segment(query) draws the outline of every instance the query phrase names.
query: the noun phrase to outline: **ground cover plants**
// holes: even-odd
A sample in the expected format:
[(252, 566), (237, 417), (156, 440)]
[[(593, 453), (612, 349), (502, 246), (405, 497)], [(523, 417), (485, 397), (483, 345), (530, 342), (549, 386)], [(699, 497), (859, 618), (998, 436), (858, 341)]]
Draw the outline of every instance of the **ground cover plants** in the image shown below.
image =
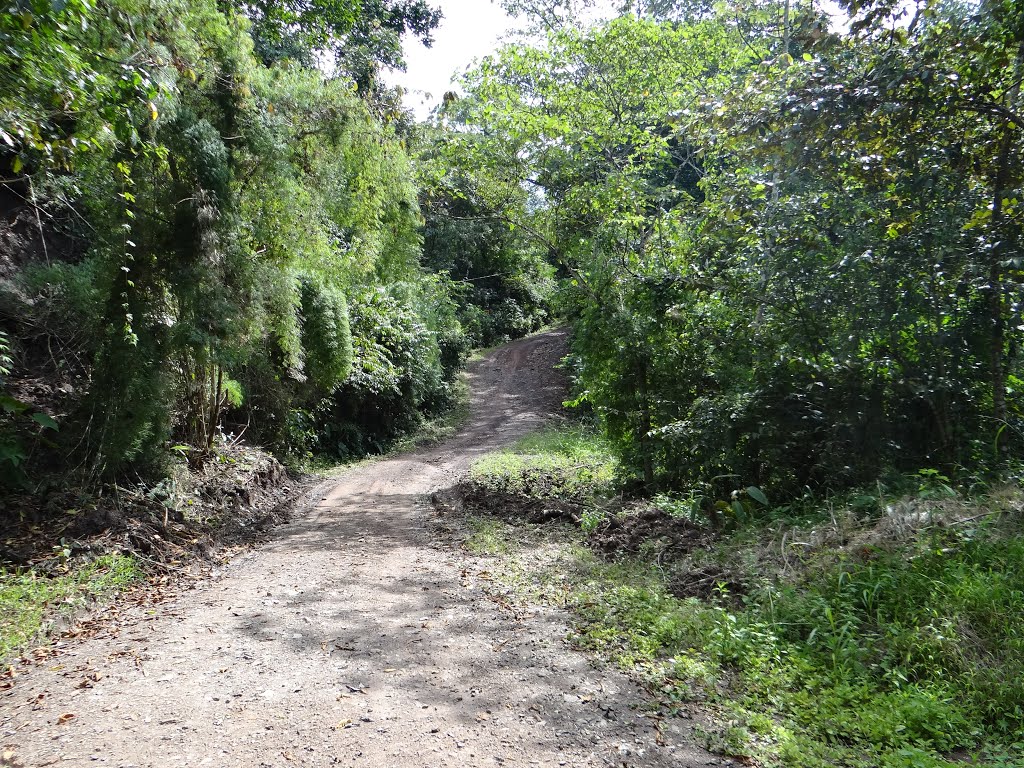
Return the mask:
[(469, 476), (475, 481), (494, 491), (517, 492), (525, 495), (580, 499), (589, 498), (611, 490), (617, 464), (607, 445), (593, 430), (577, 425), (568, 425), (558, 428), (550, 428), (531, 434), (517, 442), (514, 448), (491, 454), (474, 463)]
[[(573, 642), (634, 673), (650, 689), (653, 705), (678, 714), (700, 703), (715, 715), (701, 735), (713, 750), (772, 766), (888, 766), (1021, 765), (1024, 698), (1024, 574), (1018, 566), (1024, 556), (1024, 496), (1012, 485), (965, 497), (952, 490), (935, 499), (932, 483), (916, 483), (915, 493), (875, 496), (870, 510), (858, 497), (767, 512), (754, 521), (716, 531), (677, 517), (686, 505), (675, 505), (672, 527), (651, 501), (629, 502), (609, 496), (607, 484), (589, 498), (570, 458), (575, 437), (561, 453), (559, 440), (549, 433), (501, 456), (484, 459), (473, 468), (474, 481), (490, 488), (514, 489), (521, 499), (497, 512), (472, 492), (462, 493), (471, 518), (466, 547), (500, 562), (488, 566), (503, 588), (524, 598), (567, 606), (574, 614)], [(554, 525), (529, 524), (537, 475), (546, 477), (542, 489), (571, 488), (575, 508)], [(643, 537), (621, 537), (642, 520)], [(618, 546), (603, 546), (610, 536)]]
[(232, 552), (263, 540), (270, 528), (288, 518), (295, 498), (310, 482), (289, 475), (278, 461), (264, 452), (239, 445), (218, 445), (214, 456), (194, 467), (186, 450), (178, 451), (165, 479), (157, 483), (118, 486), (113, 494), (97, 494), (86, 488), (43, 487), (33, 496), (10, 496), (5, 500), (7, 517), (0, 517), (0, 670), (13, 662), (14, 658), (66, 628), (86, 608), (116, 600), (121, 591), (136, 584), (155, 590), (177, 579), (201, 576)]
[(71, 550), (63, 549), (56, 553), (63, 563), (52, 572), (45, 574), (33, 569), (16, 569), (0, 568), (0, 669), (6, 666), (13, 656), (39, 637), (55, 619), (66, 618), (87, 606), (90, 600), (107, 598), (138, 582), (143, 573), (138, 561), (131, 557), (117, 554), (102, 555), (83, 564), (76, 564), (70, 561)]

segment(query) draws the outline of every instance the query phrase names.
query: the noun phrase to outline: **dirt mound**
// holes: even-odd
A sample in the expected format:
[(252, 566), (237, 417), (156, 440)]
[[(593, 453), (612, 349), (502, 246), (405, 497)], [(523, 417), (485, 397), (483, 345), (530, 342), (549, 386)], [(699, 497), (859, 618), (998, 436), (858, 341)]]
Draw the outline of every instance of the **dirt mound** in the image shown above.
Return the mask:
[(536, 524), (559, 520), (580, 523), (584, 509), (583, 505), (574, 501), (555, 498), (541, 498), (492, 489), (473, 481), (464, 481), (449, 489), (433, 494), (431, 500), (436, 510), (443, 515), (466, 510), (473, 514), (485, 514), (501, 518), (511, 522), (524, 522)]
[(683, 518), (672, 516), (658, 508), (643, 502), (635, 502), (609, 515), (604, 523), (589, 536), (590, 545), (596, 550), (610, 556), (623, 553), (634, 554), (653, 547), (666, 556), (677, 557), (691, 552), (696, 548), (704, 548), (714, 539), (712, 534)]
[(33, 566), (45, 572), (48, 566), (64, 567), (68, 557), (90, 558), (108, 552), (132, 553), (155, 567), (179, 566), (196, 557), (208, 557), (218, 546), (252, 543), (263, 540), (271, 527), (287, 520), (301, 480), (293, 479), (276, 459), (261, 451), (241, 446), (225, 446), (211, 459), (195, 470), (182, 463), (169, 478), (154, 486), (108, 486), (92, 493), (79, 489), (64, 489), (42, 494), (24, 494), (7, 498), (0, 505), (0, 564), (11, 566)]
[[(710, 549), (717, 536), (714, 532), (696, 525), (684, 518), (674, 517), (648, 502), (635, 501), (615, 504), (603, 511), (604, 520), (586, 536), (588, 546), (603, 557), (610, 560), (625, 556), (652, 556), (673, 572), (668, 585), (675, 597), (696, 597), (704, 599), (717, 594), (743, 595), (746, 591), (741, 578), (724, 567), (712, 564), (693, 565), (687, 556), (696, 551)], [(440, 516), (470, 514), (496, 517), (511, 523), (541, 524), (559, 521), (581, 525), (588, 507), (581, 501), (537, 497), (493, 489), (482, 483), (468, 480), (430, 497), (434, 507)]]

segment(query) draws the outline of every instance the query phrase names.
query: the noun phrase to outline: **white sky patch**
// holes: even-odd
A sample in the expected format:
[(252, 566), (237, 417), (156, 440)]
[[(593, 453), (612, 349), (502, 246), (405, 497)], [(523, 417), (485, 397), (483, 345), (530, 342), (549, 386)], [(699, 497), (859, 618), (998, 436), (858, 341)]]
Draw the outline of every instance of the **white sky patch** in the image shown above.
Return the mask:
[[(405, 40), (406, 72), (387, 73), (386, 80), (391, 84), (401, 86), (406, 92), (404, 100), (405, 106), (413, 110), (418, 120), (425, 120), (432, 109), (440, 103), (445, 92), (458, 89), (451, 81), (464, 72), (477, 60), (495, 51), (507, 36), (526, 25), (524, 21), (508, 16), (500, 5), (493, 0), (433, 0), (431, 4), (440, 7), (444, 15), (440, 25), (435, 31), (433, 46), (428, 49), (417, 40)], [(603, 0), (599, 4), (611, 15), (612, 0)]]
[(404, 104), (413, 110), (420, 121), (426, 119), (432, 108), (439, 104), (445, 92), (455, 89), (451, 81), (455, 75), (464, 71), (476, 60), (494, 51), (503, 37), (516, 28), (517, 24), (499, 5), (489, 0), (434, 0), (433, 4), (441, 6), (444, 17), (434, 33), (434, 42), (431, 48), (426, 48), (417, 40), (405, 40), (406, 72), (391, 72), (386, 79), (392, 84), (401, 86), (406, 91)]

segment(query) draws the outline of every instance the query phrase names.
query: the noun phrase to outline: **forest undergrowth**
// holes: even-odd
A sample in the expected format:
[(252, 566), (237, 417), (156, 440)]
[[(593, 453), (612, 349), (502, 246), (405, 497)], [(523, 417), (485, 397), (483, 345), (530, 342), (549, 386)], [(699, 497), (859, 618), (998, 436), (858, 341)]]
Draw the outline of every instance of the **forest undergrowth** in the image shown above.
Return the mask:
[(597, 436), (575, 427), (533, 435), (510, 451), (480, 459), (468, 481), (438, 503), (442, 515), (462, 521), (467, 550), (484, 558), (503, 599), (565, 606), (573, 616), (572, 643), (632, 673), (650, 692), (651, 707), (668, 714), (699, 717), (709, 711), (713, 722), (698, 729), (708, 748), (751, 764), (798, 766), (1020, 766), (1024, 717), (1024, 573), (1014, 566), (1024, 557), (1024, 496), (1015, 480), (964, 493), (938, 474), (929, 471), (860, 492), (779, 507), (764, 504), (750, 520), (720, 519), (716, 528), (683, 498), (628, 498), (616, 493), (614, 458)]
[(157, 586), (204, 574), (242, 548), (264, 540), (272, 527), (288, 519), (296, 499), (317, 479), (314, 475), (290, 474), (275, 458), (256, 448), (226, 444), (217, 445), (215, 453), (202, 462), (190, 462), (184, 452), (169, 467), (168, 475), (157, 482), (122, 483), (100, 488), (65, 486), (40, 489), (39, 493), (7, 496), (4, 501), (5, 514), (0, 521), (0, 667), (62, 630), (84, 611), (111, 600), (128, 588)]

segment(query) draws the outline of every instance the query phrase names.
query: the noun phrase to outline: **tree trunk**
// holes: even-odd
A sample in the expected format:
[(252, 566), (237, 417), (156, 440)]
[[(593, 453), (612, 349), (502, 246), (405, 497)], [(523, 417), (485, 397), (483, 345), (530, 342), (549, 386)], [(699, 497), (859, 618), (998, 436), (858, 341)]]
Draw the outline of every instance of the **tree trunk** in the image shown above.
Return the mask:
[[(1000, 230), (1005, 217), (1003, 201), (1013, 180), (1013, 160), (1012, 156), (1014, 132), (1020, 129), (1006, 121), (1003, 126), (1003, 134), (1000, 146), (993, 188), (991, 223), (991, 230), (997, 242), (991, 251), (988, 276), (989, 280), (987, 307), (990, 330), (990, 349), (989, 360), (993, 405), (993, 417), (1000, 422), (1005, 422), (1007, 415), (1006, 392), (1007, 388), (1004, 352), (1006, 337), (1005, 307), (1002, 263), (1006, 249), (1006, 238)], [(1012, 112), (1016, 107), (1020, 93), (1020, 78), (1024, 63), (1024, 44), (1020, 44), (1014, 64), (1013, 84), (1006, 95), (1006, 105)]]
[(635, 366), (637, 384), (637, 394), (639, 410), (639, 421), (637, 439), (641, 459), (645, 486), (652, 486), (654, 482), (654, 467), (649, 434), (652, 427), (648, 389), (648, 366), (645, 358), (638, 357)]

